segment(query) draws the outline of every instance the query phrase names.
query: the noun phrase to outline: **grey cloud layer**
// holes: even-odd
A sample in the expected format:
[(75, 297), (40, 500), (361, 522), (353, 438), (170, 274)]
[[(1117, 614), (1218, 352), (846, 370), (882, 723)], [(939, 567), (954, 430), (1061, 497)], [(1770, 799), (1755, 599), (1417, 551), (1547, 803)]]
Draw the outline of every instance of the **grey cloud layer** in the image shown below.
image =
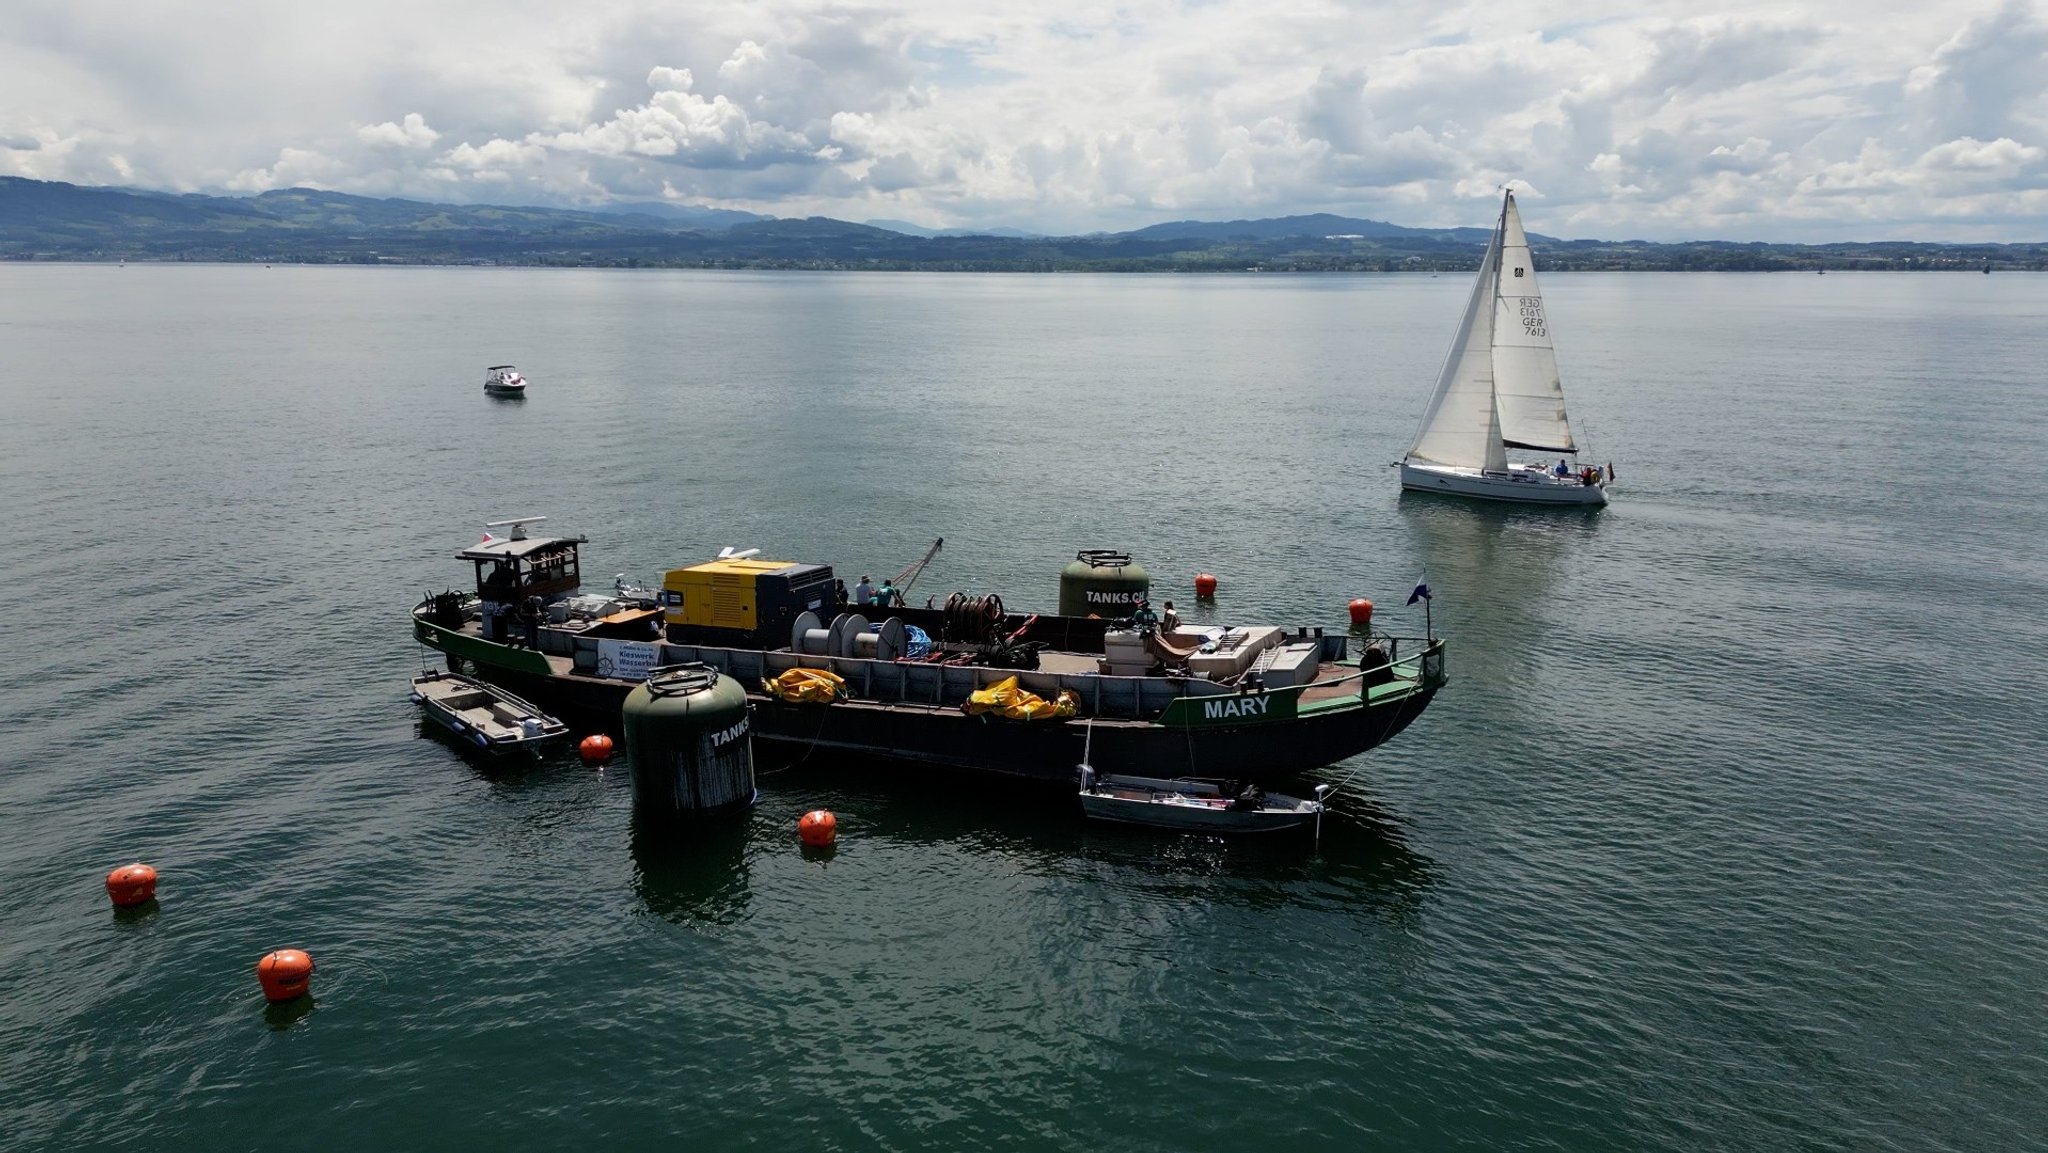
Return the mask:
[(1062, 232), (1127, 227), (1166, 218), (1335, 211), (1423, 225), (1472, 224), (1498, 182), (1519, 179), (1545, 231), (1570, 235), (1822, 239), (1844, 235), (2035, 239), (2048, 204), (2048, 24), (2029, 0), (1953, 6), (1810, 3), (1704, 17), (1665, 0), (1503, 12), (1498, 5), (1139, 3), (1108, 10), (1021, 1), (985, 15), (942, 3), (558, 4), (366, 1), (341, 12), (250, 2), (143, 6), (20, 0), (0, 34), (0, 174), (178, 189), (310, 186), (438, 199), (568, 204), (661, 197), (787, 214), (906, 218), (934, 225), (1009, 223)]

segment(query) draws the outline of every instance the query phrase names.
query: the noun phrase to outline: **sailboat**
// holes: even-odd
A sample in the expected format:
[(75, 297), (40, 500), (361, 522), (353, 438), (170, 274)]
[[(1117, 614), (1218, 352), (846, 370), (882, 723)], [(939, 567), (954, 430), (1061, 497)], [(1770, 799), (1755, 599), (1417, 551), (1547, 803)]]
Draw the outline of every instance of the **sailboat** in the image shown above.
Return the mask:
[[(1400, 464), (1402, 488), (1516, 502), (1574, 505), (1605, 505), (1608, 474), (1595, 466), (1574, 467), (1564, 462), (1579, 451), (1569, 422), (1543, 300), (1536, 281), (1531, 253), (1512, 192), (1508, 191), (1455, 339), (1444, 363), (1416, 439)], [(1555, 466), (1508, 461), (1509, 448), (1561, 454)]]

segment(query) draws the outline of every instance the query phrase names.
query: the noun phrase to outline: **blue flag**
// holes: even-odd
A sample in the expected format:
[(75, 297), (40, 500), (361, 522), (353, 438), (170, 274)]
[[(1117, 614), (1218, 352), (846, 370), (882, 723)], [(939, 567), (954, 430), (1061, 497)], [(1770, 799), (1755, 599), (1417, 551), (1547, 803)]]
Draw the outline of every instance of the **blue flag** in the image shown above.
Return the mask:
[(1407, 605), (1412, 606), (1419, 600), (1427, 600), (1431, 599), (1431, 593), (1426, 583), (1418, 582), (1407, 601)]

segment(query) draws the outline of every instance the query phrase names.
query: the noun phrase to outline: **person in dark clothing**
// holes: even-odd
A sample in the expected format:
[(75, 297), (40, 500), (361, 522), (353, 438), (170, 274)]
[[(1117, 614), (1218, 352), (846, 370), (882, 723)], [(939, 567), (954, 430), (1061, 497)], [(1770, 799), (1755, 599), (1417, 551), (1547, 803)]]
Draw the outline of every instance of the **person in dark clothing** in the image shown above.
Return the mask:
[(1151, 609), (1147, 600), (1139, 599), (1131, 617), (1132, 626), (1142, 631), (1150, 631), (1156, 628), (1158, 621), (1158, 615)]

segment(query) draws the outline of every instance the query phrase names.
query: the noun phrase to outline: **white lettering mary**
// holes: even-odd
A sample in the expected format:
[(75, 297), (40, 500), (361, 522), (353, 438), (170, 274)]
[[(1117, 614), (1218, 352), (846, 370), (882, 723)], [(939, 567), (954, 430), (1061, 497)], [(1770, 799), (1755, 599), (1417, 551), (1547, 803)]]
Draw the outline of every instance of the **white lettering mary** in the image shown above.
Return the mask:
[(1205, 719), (1221, 719), (1265, 714), (1271, 701), (1265, 696), (1235, 696), (1203, 701), (1203, 714)]

